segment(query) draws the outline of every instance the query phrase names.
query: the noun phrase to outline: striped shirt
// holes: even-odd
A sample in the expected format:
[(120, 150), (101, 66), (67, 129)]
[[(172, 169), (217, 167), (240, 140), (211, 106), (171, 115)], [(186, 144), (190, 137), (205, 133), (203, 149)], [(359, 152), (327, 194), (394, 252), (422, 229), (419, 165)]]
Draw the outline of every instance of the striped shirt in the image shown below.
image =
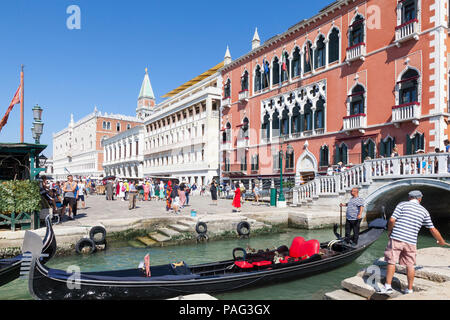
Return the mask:
[(390, 238), (400, 241), (416, 245), (418, 234), (422, 226), (429, 228), (434, 228), (429, 212), (422, 206), (420, 204), (417, 200), (413, 199), (413, 200), (402, 202), (398, 204), (392, 216), (396, 221), (393, 229)]
[(353, 197), (348, 201), (347, 205), (346, 216), (347, 220), (356, 220), (359, 218), (357, 218), (360, 212), (360, 208), (364, 206), (364, 199), (360, 197)]

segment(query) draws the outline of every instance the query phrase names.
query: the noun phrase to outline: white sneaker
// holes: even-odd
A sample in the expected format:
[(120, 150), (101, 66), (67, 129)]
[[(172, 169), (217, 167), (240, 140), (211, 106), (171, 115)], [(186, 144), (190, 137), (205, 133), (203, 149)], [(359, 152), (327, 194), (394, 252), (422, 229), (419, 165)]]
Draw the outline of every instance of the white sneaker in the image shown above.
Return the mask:
[(408, 289), (404, 289), (406, 290), (403, 290), (403, 294), (409, 294), (413, 293), (413, 290)]
[(391, 288), (393, 287), (386, 288), (385, 286), (381, 286), (378, 291), (378, 293), (389, 295), (393, 293), (395, 291)]

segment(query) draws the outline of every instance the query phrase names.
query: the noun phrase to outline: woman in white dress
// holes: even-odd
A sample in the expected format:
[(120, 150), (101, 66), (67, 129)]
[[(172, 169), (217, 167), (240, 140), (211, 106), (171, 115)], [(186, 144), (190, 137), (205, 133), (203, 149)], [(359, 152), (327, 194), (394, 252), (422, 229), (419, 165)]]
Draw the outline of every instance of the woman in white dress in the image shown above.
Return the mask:
[(120, 181), (119, 188), (119, 193), (118, 198), (123, 201), (124, 201), (125, 191), (122, 189), (124, 189), (124, 185), (123, 181)]
[(160, 198), (161, 200), (165, 199), (164, 184), (162, 180), (160, 183)]

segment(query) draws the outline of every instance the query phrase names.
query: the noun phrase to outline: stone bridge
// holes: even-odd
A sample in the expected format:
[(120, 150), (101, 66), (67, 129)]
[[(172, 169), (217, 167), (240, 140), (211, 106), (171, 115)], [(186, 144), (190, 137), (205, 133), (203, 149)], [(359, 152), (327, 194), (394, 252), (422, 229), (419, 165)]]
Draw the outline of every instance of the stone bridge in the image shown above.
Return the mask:
[(331, 176), (321, 176), (303, 185), (295, 187), (293, 191), (293, 206), (302, 207), (307, 211), (323, 212), (325, 210), (331, 215), (339, 215), (339, 203), (347, 201), (350, 197), (350, 192), (353, 187), (359, 187), (361, 197), (365, 198), (365, 214), (369, 220), (383, 212), (389, 217), (398, 203), (407, 200), (409, 191), (414, 190), (420, 190), (424, 195), (422, 203), (429, 211), (433, 219), (450, 219), (450, 153), (435, 153), (368, 160), (345, 171)]

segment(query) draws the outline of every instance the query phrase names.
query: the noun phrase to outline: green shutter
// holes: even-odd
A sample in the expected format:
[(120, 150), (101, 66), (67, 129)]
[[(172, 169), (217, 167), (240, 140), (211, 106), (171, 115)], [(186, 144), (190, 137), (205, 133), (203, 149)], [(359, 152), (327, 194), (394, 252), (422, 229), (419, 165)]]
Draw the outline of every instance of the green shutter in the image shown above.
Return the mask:
[(420, 137), (420, 149), (424, 150), (425, 152), (424, 142), (425, 138), (425, 134), (423, 133)]
[(381, 140), (379, 144), (379, 156), (387, 157), (385, 145), (385, 143)]
[(406, 155), (411, 155), (412, 153), (412, 141), (407, 133), (406, 138)]

